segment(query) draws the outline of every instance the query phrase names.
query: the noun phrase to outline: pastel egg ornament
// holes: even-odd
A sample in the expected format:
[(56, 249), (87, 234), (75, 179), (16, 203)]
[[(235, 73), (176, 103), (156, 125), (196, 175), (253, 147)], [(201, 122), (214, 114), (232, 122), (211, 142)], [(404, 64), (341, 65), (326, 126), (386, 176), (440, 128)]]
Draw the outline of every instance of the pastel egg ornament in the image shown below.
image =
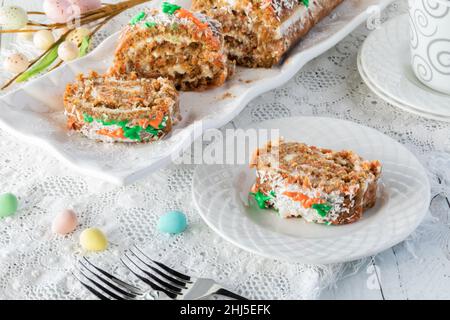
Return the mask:
[(89, 251), (97, 252), (106, 250), (108, 246), (108, 241), (106, 237), (103, 232), (99, 229), (95, 228), (88, 228), (83, 231), (80, 235), (79, 241), (81, 246), (84, 250)]
[(5, 6), (0, 8), (0, 26), (5, 29), (22, 29), (27, 25), (28, 21), (28, 16), (26, 11), (20, 7), (16, 6)]
[(186, 215), (179, 211), (170, 211), (160, 217), (158, 224), (158, 230), (161, 232), (171, 234), (178, 234), (183, 232), (187, 227), (187, 222)]
[[(17, 33), (17, 39), (20, 41), (27, 42), (31, 42), (33, 40), (34, 32), (21, 32)], [(22, 28), (21, 30), (25, 30), (29, 28), (24, 27), (26, 28)]]
[(17, 198), (14, 194), (10, 193), (5, 193), (0, 195), (0, 218), (3, 218), (11, 216), (15, 214), (18, 208), (18, 202)]
[(68, 41), (64, 41), (59, 45), (58, 50), (58, 55), (60, 59), (66, 62), (69, 61), (76, 59), (79, 55), (79, 48), (72, 42)]
[(76, 228), (78, 224), (78, 221), (76, 213), (72, 210), (70, 209), (66, 209), (62, 211), (61, 211), (54, 219), (51, 226), (52, 232), (56, 234), (63, 235), (73, 232)]
[(89, 37), (91, 33), (89, 29), (84, 27), (79, 27), (68, 34), (66, 41), (69, 41), (74, 43), (75, 45), (80, 46), (82, 42), (85, 37)]
[(101, 7), (101, 0), (45, 0), (43, 4), (43, 9), (47, 17), (51, 20), (57, 23), (65, 23), (80, 16), (82, 14), (88, 11), (96, 9)]
[(52, 32), (48, 30), (41, 30), (37, 32), (36, 32), (33, 38), (33, 42), (36, 48), (40, 49), (41, 50), (46, 50), (50, 48), (55, 42), (55, 39)]
[(10, 55), (4, 60), (3, 65), (4, 70), (11, 73), (16, 74), (20, 73), (26, 70), (30, 64), (28, 58), (24, 55), (21, 53), (15, 53)]

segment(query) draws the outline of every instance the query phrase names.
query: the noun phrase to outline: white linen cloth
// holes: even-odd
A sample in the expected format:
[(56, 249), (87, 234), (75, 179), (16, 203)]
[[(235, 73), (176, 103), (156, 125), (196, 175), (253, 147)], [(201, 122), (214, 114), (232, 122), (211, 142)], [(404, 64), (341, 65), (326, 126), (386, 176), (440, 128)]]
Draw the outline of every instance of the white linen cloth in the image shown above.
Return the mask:
[[(88, 299), (94, 297), (74, 279), (70, 272), (81, 253), (78, 243), (78, 235), (84, 227), (100, 227), (110, 239), (110, 248), (105, 253), (89, 255), (92, 260), (121, 277), (137, 281), (120, 266), (121, 251), (136, 243), (154, 257), (181, 271), (200, 277), (210, 277), (242, 295), (251, 298), (282, 299), (316, 299), (323, 288), (333, 283), (349, 268), (357, 267), (358, 263), (323, 266), (312, 266), (289, 263), (257, 257), (226, 242), (207, 227), (196, 212), (191, 198), (191, 182), (194, 166), (170, 166), (130, 186), (118, 187), (77, 174), (38, 148), (20, 142), (0, 129), (0, 193), (12, 192), (20, 197), (20, 209), (15, 216), (0, 220), (0, 298), (51, 299)], [(356, 67), (356, 53), (368, 32), (366, 26), (362, 26), (332, 49), (307, 65), (288, 83), (253, 100), (229, 126), (240, 127), (272, 118), (302, 115), (318, 115), (346, 119), (376, 128), (404, 144), (418, 156), (429, 170), (434, 194), (448, 192), (450, 180), (450, 125), (422, 118), (400, 111), (378, 98), (363, 84)], [(180, 209), (188, 215), (189, 227), (185, 233), (177, 236), (166, 236), (157, 231), (156, 224), (159, 216), (167, 211)], [(72, 207), (78, 214), (80, 225), (74, 233), (67, 236), (56, 236), (51, 233), (50, 226), (55, 215), (65, 207)], [(436, 207), (430, 224), (437, 235), (448, 223), (444, 207)], [(406, 10), (402, 2), (390, 6), (383, 15), (383, 20)], [(104, 30), (98, 40), (119, 28), (121, 24), (117, 22)], [(126, 23), (134, 12), (130, 12), (118, 22)]]

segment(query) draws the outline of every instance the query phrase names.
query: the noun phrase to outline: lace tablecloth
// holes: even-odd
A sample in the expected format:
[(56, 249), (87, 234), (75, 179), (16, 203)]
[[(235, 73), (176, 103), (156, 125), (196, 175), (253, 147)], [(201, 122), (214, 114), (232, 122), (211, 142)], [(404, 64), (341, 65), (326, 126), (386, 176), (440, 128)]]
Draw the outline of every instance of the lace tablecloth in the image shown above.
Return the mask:
[[(282, 262), (257, 257), (237, 248), (223, 240), (204, 224), (194, 208), (191, 195), (191, 182), (194, 166), (172, 165), (131, 186), (118, 187), (77, 174), (41, 150), (18, 141), (0, 130), (0, 193), (12, 192), (20, 197), (20, 208), (16, 216), (0, 220), (0, 298), (15, 298), (72, 299), (93, 297), (70, 274), (74, 263), (81, 253), (78, 243), (78, 236), (83, 227), (96, 226), (105, 231), (111, 243), (107, 252), (90, 256), (92, 260), (122, 277), (135, 281), (121, 266), (119, 259), (124, 249), (136, 243), (156, 259), (163, 261), (183, 272), (198, 276), (212, 277), (226, 286), (250, 298), (284, 299), (288, 298), (305, 299), (316, 298), (324, 287), (334, 283), (346, 270), (357, 268), (360, 262), (327, 266), (312, 266)], [(336, 46), (304, 67), (289, 83), (252, 101), (246, 108), (228, 127), (248, 126), (252, 123), (274, 118), (301, 115), (317, 115), (347, 119), (378, 129), (404, 144), (417, 155), (428, 169), (433, 186), (433, 194), (447, 195), (450, 181), (450, 125), (417, 117), (394, 108), (378, 98), (363, 83), (356, 69), (356, 53), (369, 31), (364, 25)], [(155, 227), (160, 214), (173, 209), (183, 210), (189, 217), (189, 229), (179, 236), (161, 235)], [(436, 243), (443, 249), (438, 253), (450, 259), (448, 248), (448, 207), (435, 205), (428, 220), (421, 228), (429, 228), (439, 235)], [(64, 237), (53, 235), (50, 230), (51, 220), (61, 209), (72, 206), (78, 214), (81, 224), (75, 233)], [(404, 1), (391, 5), (382, 16), (386, 19), (406, 10)], [(404, 243), (407, 244), (420, 236), (420, 232)], [(402, 251), (411, 246), (399, 245)]]

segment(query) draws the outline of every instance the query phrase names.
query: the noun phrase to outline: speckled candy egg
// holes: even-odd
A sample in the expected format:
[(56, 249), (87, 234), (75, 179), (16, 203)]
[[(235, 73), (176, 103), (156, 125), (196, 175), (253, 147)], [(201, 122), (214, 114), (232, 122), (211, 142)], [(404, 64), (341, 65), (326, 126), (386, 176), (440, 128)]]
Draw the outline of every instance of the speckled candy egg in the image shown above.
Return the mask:
[(72, 42), (68, 41), (64, 41), (59, 45), (58, 50), (58, 55), (60, 59), (67, 62), (76, 59), (79, 55), (79, 48)]
[(0, 25), (5, 29), (20, 29), (26, 26), (28, 22), (28, 16), (26, 11), (20, 7), (14, 6), (5, 6), (0, 8)]
[(174, 234), (178, 234), (182, 232), (186, 229), (187, 225), (187, 220), (185, 214), (179, 211), (170, 211), (160, 217), (158, 224), (158, 230), (164, 233)]
[(108, 241), (106, 237), (102, 231), (96, 228), (87, 228), (89, 229), (85, 229), (80, 235), (80, 239), (79, 237), (80, 244), (84, 250), (89, 251), (102, 251), (106, 249), (108, 245)]
[(76, 229), (78, 222), (78, 220), (76, 214), (73, 210), (69, 209), (65, 209), (56, 216), (52, 223), (52, 232), (57, 234), (64, 235), (72, 232)]
[(85, 12), (99, 8), (101, 5), (101, 0), (45, 0), (43, 6), (44, 11), (48, 18), (55, 22), (60, 23), (64, 23), (76, 17)]
[(90, 36), (90, 30), (84, 27), (81, 27), (74, 30), (67, 36), (66, 41), (68, 41), (72, 42), (76, 45), (79, 46), (82, 42), (85, 36)]
[(14, 195), (10, 193), (6, 193), (1, 195), (0, 196), (0, 218), (3, 218), (14, 215), (16, 213), (18, 206), (18, 201), (15, 195)]
[(36, 48), (43, 50), (47, 50), (48, 49), (55, 43), (55, 39), (52, 32), (48, 30), (41, 30), (37, 32), (36, 32), (33, 39), (33, 42)]
[(29, 65), (29, 61), (27, 57), (24, 55), (20, 53), (15, 53), (10, 55), (4, 60), (3, 65), (4, 69), (8, 72), (10, 72), (16, 74), (20, 73), (26, 70)]

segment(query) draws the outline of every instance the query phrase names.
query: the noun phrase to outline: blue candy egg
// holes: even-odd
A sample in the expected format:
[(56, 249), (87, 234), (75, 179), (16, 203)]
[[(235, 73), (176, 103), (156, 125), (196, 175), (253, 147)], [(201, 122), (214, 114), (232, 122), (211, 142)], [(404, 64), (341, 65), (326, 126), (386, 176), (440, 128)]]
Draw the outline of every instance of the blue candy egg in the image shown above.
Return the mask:
[(187, 221), (186, 216), (183, 212), (177, 211), (170, 211), (160, 217), (158, 224), (158, 230), (164, 233), (174, 234), (178, 234), (182, 232), (186, 229), (187, 225)]

